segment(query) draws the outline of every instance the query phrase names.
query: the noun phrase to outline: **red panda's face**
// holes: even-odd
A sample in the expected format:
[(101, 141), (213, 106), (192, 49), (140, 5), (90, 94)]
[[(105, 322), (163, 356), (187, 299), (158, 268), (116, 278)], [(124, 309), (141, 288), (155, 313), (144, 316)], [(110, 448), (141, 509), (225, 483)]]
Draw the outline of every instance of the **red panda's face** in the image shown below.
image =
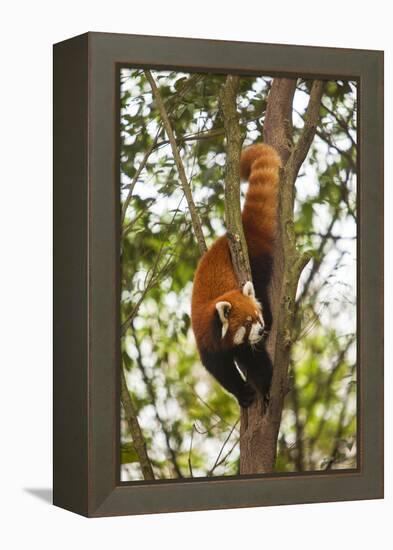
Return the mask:
[(225, 347), (234, 347), (246, 343), (254, 345), (261, 341), (264, 335), (264, 322), (260, 304), (256, 299), (253, 286), (251, 282), (247, 282), (244, 286), (242, 291), (235, 291), (228, 293), (221, 298), (224, 298), (216, 303), (216, 307), (222, 326), (222, 342)]

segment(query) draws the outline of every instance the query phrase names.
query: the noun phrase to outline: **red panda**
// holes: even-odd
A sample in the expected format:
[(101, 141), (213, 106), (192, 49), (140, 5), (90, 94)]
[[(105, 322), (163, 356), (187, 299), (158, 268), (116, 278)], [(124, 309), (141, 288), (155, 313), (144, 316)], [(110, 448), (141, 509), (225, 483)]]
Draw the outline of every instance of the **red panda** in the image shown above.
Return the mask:
[[(247, 407), (254, 401), (257, 391), (267, 400), (269, 392), (272, 374), (272, 364), (264, 343), (264, 337), (271, 328), (272, 318), (267, 289), (271, 276), (275, 235), (280, 158), (276, 150), (266, 144), (259, 143), (243, 149), (240, 162), (241, 177), (249, 183), (242, 215), (242, 219), (250, 260), (253, 283), (249, 281), (240, 290), (232, 264), (227, 236), (219, 237), (200, 260), (194, 278), (191, 309), (192, 325), (202, 363), (224, 388), (235, 396), (242, 407)], [(246, 381), (241, 375), (238, 369), (246, 375)]]

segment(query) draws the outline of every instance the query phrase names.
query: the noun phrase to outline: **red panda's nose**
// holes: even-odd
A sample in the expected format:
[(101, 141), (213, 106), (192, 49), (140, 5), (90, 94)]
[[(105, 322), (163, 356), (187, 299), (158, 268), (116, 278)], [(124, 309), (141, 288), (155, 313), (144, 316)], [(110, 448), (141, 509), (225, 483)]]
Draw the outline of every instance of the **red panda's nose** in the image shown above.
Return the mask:
[(259, 336), (262, 336), (264, 332), (264, 327), (262, 326), (260, 327), (258, 332)]

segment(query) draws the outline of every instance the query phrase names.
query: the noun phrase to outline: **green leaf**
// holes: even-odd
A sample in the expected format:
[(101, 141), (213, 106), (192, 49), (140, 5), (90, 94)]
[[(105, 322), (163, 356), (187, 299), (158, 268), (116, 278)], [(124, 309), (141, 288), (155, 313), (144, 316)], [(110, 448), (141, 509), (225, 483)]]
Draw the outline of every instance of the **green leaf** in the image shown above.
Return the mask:
[(121, 464), (126, 464), (130, 463), (139, 462), (139, 460), (137, 454), (133, 445), (133, 443), (122, 443), (121, 445), (121, 449), (120, 458)]

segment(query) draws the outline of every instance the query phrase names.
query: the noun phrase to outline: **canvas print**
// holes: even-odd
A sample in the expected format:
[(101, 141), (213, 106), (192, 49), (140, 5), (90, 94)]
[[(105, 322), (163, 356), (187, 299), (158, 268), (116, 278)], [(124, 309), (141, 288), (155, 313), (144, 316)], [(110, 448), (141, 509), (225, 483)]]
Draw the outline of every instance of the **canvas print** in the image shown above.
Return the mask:
[(261, 75), (232, 75), (123, 67), (119, 69), (120, 257), (121, 272), (120, 313), (120, 478), (122, 482), (203, 478), (280, 473), (307, 473), (358, 468), (357, 323), (357, 191), (357, 85), (356, 81), (291, 79)]

